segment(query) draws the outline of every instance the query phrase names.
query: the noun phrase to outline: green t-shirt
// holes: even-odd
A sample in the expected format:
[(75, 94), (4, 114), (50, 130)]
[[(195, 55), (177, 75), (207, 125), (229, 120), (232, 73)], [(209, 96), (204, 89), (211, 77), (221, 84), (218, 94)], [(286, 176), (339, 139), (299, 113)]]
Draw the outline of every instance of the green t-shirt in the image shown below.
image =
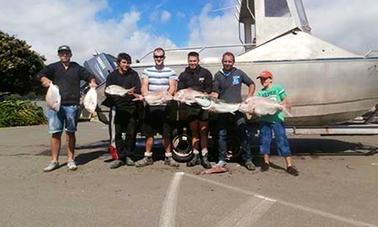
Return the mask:
[[(287, 95), (285, 91), (281, 85), (276, 84), (272, 84), (271, 88), (262, 88), (259, 92), (258, 90), (257, 96), (264, 97), (274, 100), (278, 103), (281, 103)], [(270, 122), (283, 122), (284, 120), (284, 114), (282, 111), (278, 111), (280, 112), (277, 112), (273, 115), (268, 115), (262, 116), (261, 115), (260, 120)]]

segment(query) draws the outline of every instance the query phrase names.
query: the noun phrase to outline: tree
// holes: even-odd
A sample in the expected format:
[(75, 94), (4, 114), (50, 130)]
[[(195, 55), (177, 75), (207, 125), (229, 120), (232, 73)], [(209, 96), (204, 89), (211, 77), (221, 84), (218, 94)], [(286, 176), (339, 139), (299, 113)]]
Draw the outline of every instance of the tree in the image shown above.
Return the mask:
[(0, 32), (0, 92), (9, 92), (23, 95), (32, 91), (40, 94), (42, 90), (39, 81), (36, 80), (36, 74), (44, 67), (44, 63), (45, 58), (29, 48), (32, 48), (24, 40), (20, 40), (1, 31)]

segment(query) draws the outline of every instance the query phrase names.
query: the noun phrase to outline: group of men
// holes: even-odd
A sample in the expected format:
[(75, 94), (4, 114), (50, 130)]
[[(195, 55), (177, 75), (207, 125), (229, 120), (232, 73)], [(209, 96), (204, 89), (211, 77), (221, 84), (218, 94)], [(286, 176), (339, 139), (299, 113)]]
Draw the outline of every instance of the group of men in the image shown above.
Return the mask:
[[(234, 66), (235, 57), (231, 52), (227, 52), (222, 55), (222, 68), (213, 77), (210, 71), (199, 65), (199, 54), (195, 52), (190, 52), (187, 57), (188, 65), (178, 77), (174, 70), (164, 65), (165, 51), (161, 48), (156, 48), (153, 52), (154, 66), (145, 69), (140, 77), (137, 72), (130, 67), (132, 60), (130, 54), (120, 53), (117, 58), (117, 69), (109, 74), (106, 81), (106, 86), (117, 85), (130, 90), (125, 96), (112, 95), (106, 94), (108, 103), (115, 108), (115, 141), (119, 159), (113, 161), (110, 165), (111, 170), (124, 165), (142, 167), (153, 164), (152, 151), (154, 140), (154, 135), (159, 132), (162, 136), (165, 155), (164, 164), (174, 167), (180, 166), (172, 157), (172, 133), (175, 122), (171, 113), (172, 105), (168, 104), (164, 105), (152, 106), (147, 105), (143, 107), (143, 117), (140, 123), (141, 103), (134, 100), (136, 97), (145, 96), (151, 92), (164, 91), (173, 96), (179, 90), (188, 88), (205, 93), (215, 98), (221, 99), (227, 102), (238, 103), (242, 102), (242, 84), (248, 86), (247, 98), (255, 94), (255, 84), (246, 73)], [(43, 86), (48, 87), (51, 81), (59, 86), (62, 97), (62, 108), (57, 112), (49, 110), (48, 114), (49, 126), (49, 131), (52, 135), (51, 143), (52, 155), (52, 162), (43, 170), (47, 172), (58, 168), (58, 154), (60, 146), (60, 138), (65, 124), (68, 146), (68, 169), (73, 170), (77, 169), (74, 159), (75, 134), (77, 122), (77, 110), (80, 98), (78, 93), (80, 80), (86, 80), (92, 87), (96, 86), (94, 77), (78, 64), (70, 61), (72, 54), (69, 46), (61, 46), (58, 50), (59, 61), (48, 66), (38, 74)], [(227, 140), (227, 133), (229, 126), (233, 125), (240, 139), (241, 159), (243, 165), (249, 170), (256, 170), (252, 161), (250, 133), (244, 114), (238, 111), (234, 114), (228, 113), (219, 113), (217, 117), (218, 166), (226, 166)], [(179, 106), (186, 114), (192, 139), (193, 159), (187, 162), (187, 166), (193, 166), (201, 164), (204, 168), (212, 168), (208, 156), (208, 150), (209, 112), (196, 105), (187, 105), (183, 104)], [(285, 133), (282, 133), (283, 125), (283, 118), (273, 118), (261, 124), (260, 149), (265, 158), (261, 168), (262, 172), (268, 170), (270, 165), (269, 156), (272, 131), (279, 136), (277, 144), (279, 153), (284, 156), (288, 173), (298, 176), (298, 172), (291, 162), (290, 150)], [(259, 91), (260, 96), (278, 98), (281, 103), (286, 103), (286, 94), (283, 89), (272, 85), (272, 75), (269, 71), (265, 71), (258, 76), (263, 87), (262, 91)], [(138, 125), (141, 125), (141, 132), (146, 137), (144, 157), (140, 160), (135, 161), (135, 141)]]

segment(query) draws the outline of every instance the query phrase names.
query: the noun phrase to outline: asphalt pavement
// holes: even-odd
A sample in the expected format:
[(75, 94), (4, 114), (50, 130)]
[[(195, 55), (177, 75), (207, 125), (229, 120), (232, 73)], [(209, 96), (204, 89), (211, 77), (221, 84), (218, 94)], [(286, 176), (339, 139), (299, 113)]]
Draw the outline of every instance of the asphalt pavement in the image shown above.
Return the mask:
[[(294, 155), (294, 162), (301, 174), (297, 177), (291, 176), (284, 171), (282, 158), (273, 155), (272, 160), (276, 167), (262, 173), (257, 166), (257, 171), (248, 171), (237, 163), (229, 163), (230, 172), (213, 175), (198, 175), (203, 169), (199, 166), (189, 168), (183, 164), (178, 168), (167, 167), (159, 160), (152, 165), (144, 168), (122, 167), (115, 170), (109, 170), (110, 156), (107, 152), (107, 126), (97, 122), (84, 122), (79, 124), (79, 130), (77, 134), (77, 171), (69, 171), (65, 165), (66, 159), (65, 145), (63, 146), (60, 158), (61, 168), (47, 174), (41, 170), (50, 162), (49, 139), (46, 125), (0, 129), (0, 226), (185, 226), (338, 226), (378, 226), (378, 155), (368, 155), (360, 146), (371, 147), (378, 146), (378, 136), (290, 136), (290, 142)], [(258, 166), (260, 157), (256, 157), (255, 162)]]

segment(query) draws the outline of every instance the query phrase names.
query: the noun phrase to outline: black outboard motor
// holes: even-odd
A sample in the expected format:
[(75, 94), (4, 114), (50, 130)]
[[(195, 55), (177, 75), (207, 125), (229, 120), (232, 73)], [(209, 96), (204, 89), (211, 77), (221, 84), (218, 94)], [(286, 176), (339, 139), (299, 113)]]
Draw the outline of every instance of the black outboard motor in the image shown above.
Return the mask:
[[(102, 53), (97, 55), (96, 55), (89, 59), (84, 62), (84, 67), (95, 76), (97, 84), (98, 106), (96, 110), (100, 121), (106, 124), (109, 124), (109, 114), (111, 113), (110, 108), (101, 104), (106, 98), (104, 94), (106, 79), (109, 74), (116, 69), (116, 58), (108, 54)], [(83, 96), (87, 92), (88, 88), (84, 83), (81, 88)]]

